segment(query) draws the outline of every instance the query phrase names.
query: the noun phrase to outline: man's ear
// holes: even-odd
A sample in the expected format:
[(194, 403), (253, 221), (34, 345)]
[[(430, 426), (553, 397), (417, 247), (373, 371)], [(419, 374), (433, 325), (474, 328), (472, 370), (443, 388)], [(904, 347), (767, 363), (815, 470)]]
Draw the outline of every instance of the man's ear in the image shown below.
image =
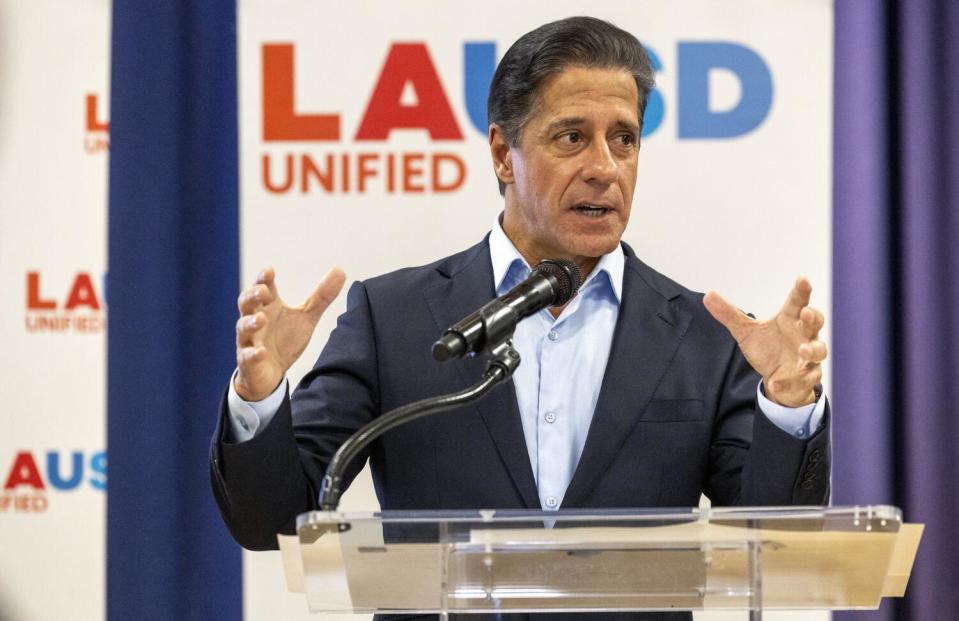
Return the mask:
[(500, 181), (505, 184), (511, 184), (515, 182), (512, 164), (512, 154), (510, 146), (506, 139), (502, 129), (495, 123), (489, 125), (489, 143), (494, 172)]

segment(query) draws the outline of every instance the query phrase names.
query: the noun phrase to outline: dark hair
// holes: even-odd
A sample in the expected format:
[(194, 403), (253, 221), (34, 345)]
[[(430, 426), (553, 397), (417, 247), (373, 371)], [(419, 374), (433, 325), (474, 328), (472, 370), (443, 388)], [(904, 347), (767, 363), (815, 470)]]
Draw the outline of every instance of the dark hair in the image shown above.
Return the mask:
[[(641, 127), (649, 94), (654, 86), (654, 70), (646, 52), (636, 37), (606, 21), (590, 17), (571, 17), (543, 25), (519, 38), (508, 50), (498, 65), (490, 86), (487, 109), (489, 122), (497, 124), (501, 129), (508, 144), (514, 146), (518, 143), (523, 129), (533, 115), (539, 94), (538, 90), (545, 80), (571, 66), (591, 68), (621, 68), (630, 72), (636, 82), (638, 94), (638, 119)], [(499, 180), (500, 193), (505, 194), (505, 184)]]

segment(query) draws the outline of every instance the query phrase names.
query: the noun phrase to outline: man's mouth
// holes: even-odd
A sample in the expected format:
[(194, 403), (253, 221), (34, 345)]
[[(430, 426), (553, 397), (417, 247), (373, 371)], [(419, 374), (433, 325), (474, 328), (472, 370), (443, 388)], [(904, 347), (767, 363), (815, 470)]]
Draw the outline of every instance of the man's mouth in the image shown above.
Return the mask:
[(587, 203), (574, 206), (573, 210), (580, 214), (590, 217), (598, 218), (613, 210), (606, 207)]

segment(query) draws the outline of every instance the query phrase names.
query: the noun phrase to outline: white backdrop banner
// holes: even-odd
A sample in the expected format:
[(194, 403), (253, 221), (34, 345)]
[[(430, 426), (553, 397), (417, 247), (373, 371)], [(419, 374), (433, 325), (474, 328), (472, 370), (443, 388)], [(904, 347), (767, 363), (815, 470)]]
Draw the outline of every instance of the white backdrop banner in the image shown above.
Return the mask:
[(104, 342), (106, 330), (106, 195), (110, 4), (106, 1), (0, 0), (0, 288), (8, 295), (0, 313), (0, 337), (5, 349), (0, 385), (3, 402), (0, 419), (0, 619), (18, 621), (104, 618), (104, 528), (106, 488)]
[[(523, 3), (496, 1), (459, 3), (371, 1), (333, 4), (299, 0), (241, 0), (239, 10), (242, 266), (244, 282), (250, 283), (262, 266), (275, 265), (280, 292), (289, 302), (304, 300), (327, 269), (338, 264), (354, 280), (437, 259), (479, 242), (502, 207), (487, 146), (486, 93), (496, 63), (515, 38), (545, 22), (585, 12), (580, 2)], [(686, 0), (654, 3), (591, 2), (588, 12), (633, 32), (652, 53), (658, 70), (657, 86), (647, 115), (631, 222), (624, 238), (648, 264), (696, 290), (716, 289), (743, 308), (762, 315), (775, 313), (798, 275), (812, 278), (816, 306), (829, 309), (832, 61), (832, 5), (829, 1)], [(279, 562), (271, 553), (245, 556), (247, 616), (255, 619), (283, 605), (275, 596), (283, 588)], [(342, 296), (322, 321), (310, 347), (292, 371), (294, 381), (312, 365), (345, 302)], [(376, 508), (368, 477), (360, 477), (344, 500), (344, 508)], [(283, 615), (305, 615), (299, 598), (291, 596)]]
[[(264, 265), (276, 266), (281, 293), (291, 302), (306, 297), (329, 266), (341, 265), (352, 280), (434, 260), (480, 241), (502, 206), (488, 152), (485, 122), (486, 88), (496, 63), (515, 38), (547, 21), (585, 12), (581, 2), (341, 2), (240, 0), (237, 13), (240, 86), (242, 269), (247, 284)], [(0, 285), (12, 294), (0, 324), (7, 355), (0, 387), (5, 398), (0, 456), (0, 620), (104, 619), (104, 518), (106, 475), (104, 388), (106, 197), (110, 4), (106, 1), (0, 0)], [(633, 32), (651, 51), (659, 73), (647, 117), (632, 216), (625, 238), (645, 262), (695, 290), (717, 289), (735, 303), (761, 316), (775, 312), (798, 274), (812, 278), (816, 307), (830, 308), (830, 199), (832, 72), (832, 3), (827, 0), (747, 0), (626, 3), (596, 0), (587, 11)], [(245, 555), (245, 610), (247, 619), (307, 619), (305, 600), (285, 593), (278, 556), (270, 552)], [(322, 320), (312, 344), (291, 373), (296, 381), (314, 361), (345, 302), (341, 297)], [(376, 508), (367, 474), (344, 497), (343, 508)]]

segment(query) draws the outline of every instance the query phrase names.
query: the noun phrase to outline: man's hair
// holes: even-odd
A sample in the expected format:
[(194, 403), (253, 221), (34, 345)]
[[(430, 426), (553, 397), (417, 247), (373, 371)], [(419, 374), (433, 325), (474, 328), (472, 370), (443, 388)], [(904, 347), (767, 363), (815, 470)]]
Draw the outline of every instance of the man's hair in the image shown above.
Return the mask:
[[(500, 127), (508, 144), (516, 147), (525, 126), (535, 113), (540, 88), (546, 79), (570, 67), (622, 69), (630, 72), (636, 83), (638, 94), (638, 119), (641, 128), (649, 95), (654, 85), (654, 70), (645, 49), (633, 35), (605, 21), (590, 17), (571, 17), (543, 25), (519, 38), (508, 50), (498, 65), (490, 86), (487, 109), (489, 123), (495, 123)], [(500, 193), (505, 194), (505, 184), (499, 180)]]

